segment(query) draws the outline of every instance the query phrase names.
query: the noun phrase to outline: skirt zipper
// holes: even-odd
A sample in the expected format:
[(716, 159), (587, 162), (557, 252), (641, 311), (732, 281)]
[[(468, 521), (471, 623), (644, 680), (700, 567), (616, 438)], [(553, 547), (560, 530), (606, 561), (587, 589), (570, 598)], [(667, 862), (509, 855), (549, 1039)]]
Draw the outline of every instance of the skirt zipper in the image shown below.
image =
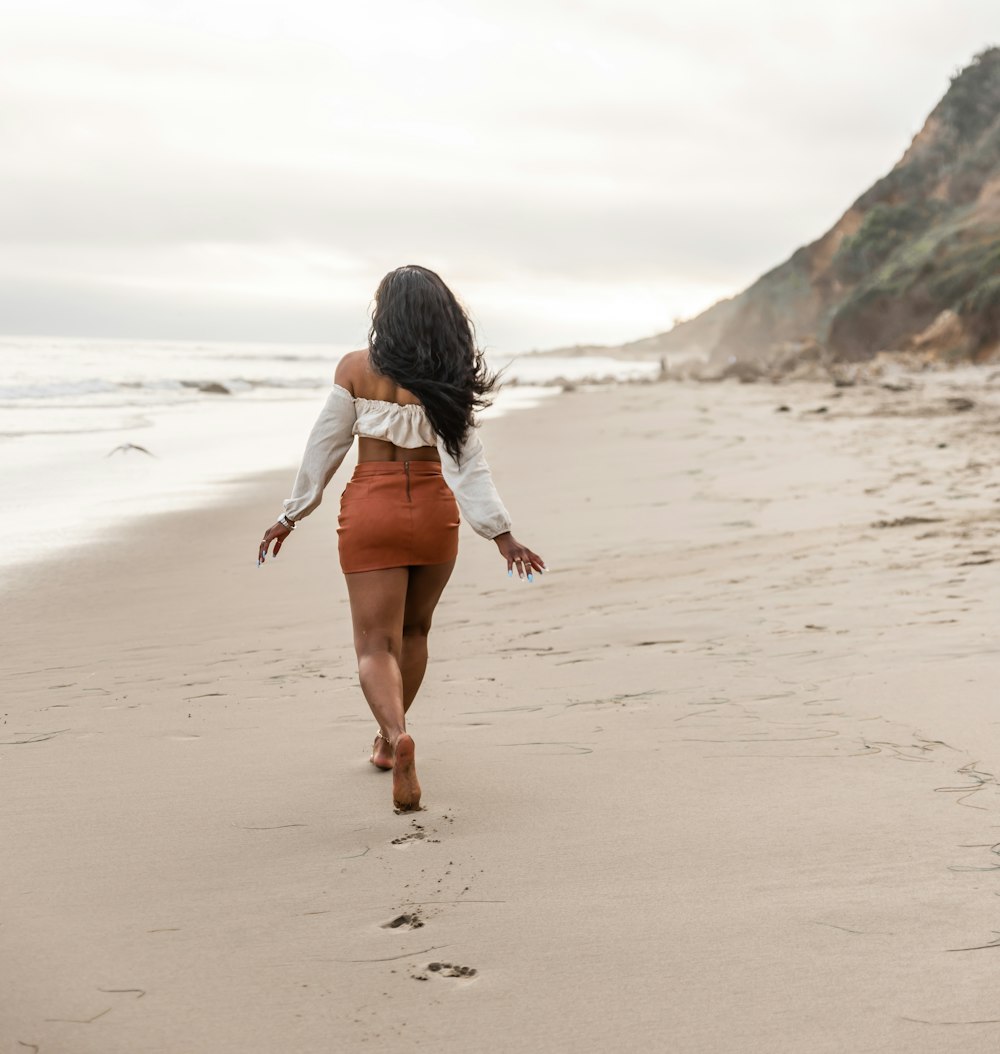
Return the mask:
[(410, 482), (410, 463), (408, 460), (404, 462), (404, 469), (406, 480), (406, 494), (408, 502), (412, 501), (411, 497)]

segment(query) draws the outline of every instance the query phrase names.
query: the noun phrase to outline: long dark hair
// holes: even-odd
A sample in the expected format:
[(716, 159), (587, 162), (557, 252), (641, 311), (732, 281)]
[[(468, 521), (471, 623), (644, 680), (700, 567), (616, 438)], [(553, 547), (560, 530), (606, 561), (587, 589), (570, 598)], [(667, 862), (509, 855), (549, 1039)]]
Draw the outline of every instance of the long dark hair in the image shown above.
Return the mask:
[(488, 370), (483, 352), (476, 346), (474, 326), (455, 296), (437, 274), (422, 266), (408, 265), (391, 271), (383, 278), (376, 292), (368, 341), (372, 368), (419, 398), (436, 433), (440, 436), (448, 453), (458, 460), (462, 445), (474, 423), (474, 411), (491, 403), (489, 396), (497, 384), (497, 375)]

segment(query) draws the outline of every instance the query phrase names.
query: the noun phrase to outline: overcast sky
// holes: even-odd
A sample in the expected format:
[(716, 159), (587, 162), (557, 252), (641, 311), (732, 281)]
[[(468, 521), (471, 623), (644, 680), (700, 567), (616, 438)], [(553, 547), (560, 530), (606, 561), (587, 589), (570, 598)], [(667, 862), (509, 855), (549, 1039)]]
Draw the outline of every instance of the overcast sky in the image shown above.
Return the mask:
[(410, 261), (435, 267), (469, 305), (488, 347), (513, 351), (579, 342), (628, 340), (659, 331), (742, 287), (828, 227), (859, 193), (898, 159), (959, 66), (1000, 37), (998, 0), (841, 0), (837, 3), (628, 0), (353, 1), (107, 0), (0, 2), (0, 333), (363, 343), (370, 296), (384, 271)]

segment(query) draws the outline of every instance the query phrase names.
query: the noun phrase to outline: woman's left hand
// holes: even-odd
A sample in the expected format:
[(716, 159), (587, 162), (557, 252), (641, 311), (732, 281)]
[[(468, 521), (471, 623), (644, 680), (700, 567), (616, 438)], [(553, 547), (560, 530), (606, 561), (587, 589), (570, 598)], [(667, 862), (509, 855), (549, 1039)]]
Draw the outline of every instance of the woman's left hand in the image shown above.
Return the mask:
[(284, 541), (292, 531), (279, 523), (275, 523), (272, 527), (268, 528), (260, 544), (258, 554), (258, 566), (265, 561), (270, 543), (274, 542), (273, 556), (277, 556)]
[(493, 539), (497, 546), (501, 555), (507, 561), (508, 573), (511, 577), (515, 566), (519, 577), (532, 581), (534, 571), (541, 574), (547, 569), (542, 558), (516, 540), (509, 531)]

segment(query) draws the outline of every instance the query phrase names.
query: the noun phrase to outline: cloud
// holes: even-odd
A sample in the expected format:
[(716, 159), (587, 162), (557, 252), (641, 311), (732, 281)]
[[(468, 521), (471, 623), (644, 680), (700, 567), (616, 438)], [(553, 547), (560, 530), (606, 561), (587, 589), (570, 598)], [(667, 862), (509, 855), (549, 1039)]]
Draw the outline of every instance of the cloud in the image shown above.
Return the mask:
[(0, 43), (0, 271), (7, 291), (0, 302), (0, 331), (142, 334), (247, 338), (263, 327), (271, 339), (352, 335), (380, 273), (403, 261), (426, 261), (483, 303), (488, 339), (518, 346), (639, 336), (740, 287), (821, 231), (901, 154), (955, 67), (1000, 33), (1000, 14), (986, 1), (865, 4), (852, 0), (819, 12), (778, 0), (712, 0), (697, 7), (645, 2), (421, 3), (271, 5), (211, 0), (170, 4), (93, 0), (85, 17), (70, 0), (37, 0), (8, 15)]

